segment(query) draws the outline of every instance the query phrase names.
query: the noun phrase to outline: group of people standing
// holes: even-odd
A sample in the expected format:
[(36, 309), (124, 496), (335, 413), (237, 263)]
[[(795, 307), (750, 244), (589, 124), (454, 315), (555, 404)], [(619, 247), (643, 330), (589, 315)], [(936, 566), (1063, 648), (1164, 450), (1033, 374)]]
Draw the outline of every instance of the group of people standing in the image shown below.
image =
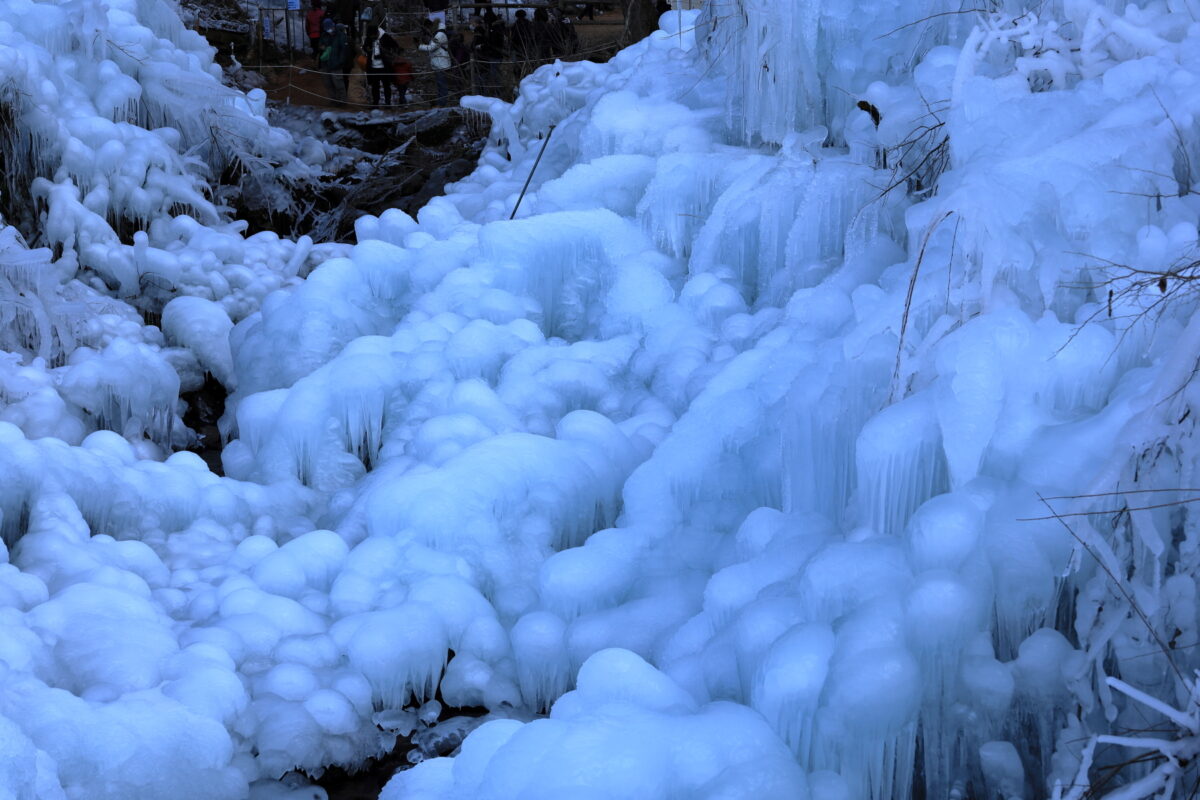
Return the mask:
[[(417, 49), (428, 57), (428, 71), (432, 74), (438, 106), (447, 104), (451, 90), (499, 96), (505, 93), (504, 67), (511, 66), (513, 83), (517, 83), (537, 67), (551, 59), (576, 54), (580, 41), (570, 18), (556, 8), (536, 7), (531, 20), (524, 9), (515, 11), (511, 25), (491, 8), (472, 17), (465, 28), (452, 26), (447, 18), (449, 0), (424, 0), (426, 15), (416, 36)], [(415, 71), (398, 39), (386, 30), (386, 16), (379, 0), (313, 0), (305, 20), (313, 54), (331, 99), (338, 104), (346, 103), (351, 75), (356, 65), (364, 72), (372, 105), (404, 104)]]
[[(451, 86), (457, 91), (500, 96), (505, 93), (504, 67), (511, 66), (513, 83), (518, 83), (538, 66), (555, 58), (573, 55), (579, 51), (579, 38), (571, 19), (556, 8), (536, 7), (531, 20), (525, 9), (516, 10), (511, 24), (490, 8), (470, 18), (465, 29), (447, 25), (444, 7), (440, 14), (430, 13), (430, 18), (425, 24), (420, 50), (430, 52), (430, 66), (434, 72), (438, 104), (444, 104)], [(445, 4), (446, 0), (426, 0), (427, 7)]]
[(372, 105), (392, 105), (395, 93), (396, 103), (402, 105), (407, 102), (407, 90), (413, 75), (412, 64), (405, 59), (403, 48), (385, 29), (385, 15), (379, 0), (369, 0), (361, 5), (355, 0), (331, 0), (327, 6), (320, 0), (312, 0), (312, 6), (305, 16), (306, 33), (330, 98), (338, 105), (346, 103), (351, 75), (356, 64), (364, 72)]

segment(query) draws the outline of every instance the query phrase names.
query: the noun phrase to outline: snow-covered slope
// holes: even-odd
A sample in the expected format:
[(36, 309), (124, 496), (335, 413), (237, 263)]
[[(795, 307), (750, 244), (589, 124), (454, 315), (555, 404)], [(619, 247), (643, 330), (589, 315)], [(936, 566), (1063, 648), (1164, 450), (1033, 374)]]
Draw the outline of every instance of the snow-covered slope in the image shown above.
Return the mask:
[[(495, 122), (478, 171), (411, 218), (397, 211), (359, 220), (354, 249), (319, 251), (261, 234), (246, 240), (196, 195), (196, 217), (179, 217), (178, 197), (90, 210), (150, 229), (123, 245), (112, 221), (79, 223), (107, 138), (34, 188), (47, 200), (43, 236), (79, 262), (9, 246), (17, 275), (60, 275), (43, 300), (97, 276), (91, 295), (119, 305), (150, 262), (189, 276), (158, 329), (82, 314), (115, 334), (46, 365), (31, 334), (9, 346), (0, 423), (0, 518), (9, 547), (0, 570), (0, 753), (0, 783), (18, 798), (275, 798), (282, 773), (358, 763), (449, 708), (489, 710), (453, 758), (430, 758), (393, 778), (383, 798), (905, 798), (1082, 796), (1088, 780), (1136, 797), (1186, 792), (1196, 779), (1197, 555), (1191, 438), (1200, 327), (1191, 286), (1196, 247), (1200, 29), (1183, 3), (1112, 8), (1083, 0), (984, 13), (945, 4), (713, 0), (704, 11), (664, 15), (663, 30), (604, 64), (547, 65), (526, 80), (516, 104), (473, 99)], [(185, 452), (155, 462), (142, 438), (173, 411), (179, 377), (205, 370), (229, 387), (223, 479)], [(1165, 729), (1162, 757), (1116, 768), (1142, 745), (1109, 737)], [(123, 137), (158, 136), (177, 157), (196, 130), (153, 134), (133, 124)], [(151, 4), (107, 12), (110, 27), (125, 13), (164, 26), (167, 12)], [(40, 51), (96, 59), (83, 40)], [(156, 72), (123, 67), (148, 93)], [(202, 49), (185, 75), (208, 81)], [(303, 282), (294, 277), (305, 260), (321, 262)], [(530, 190), (508, 220), (539, 156)], [(478, 721), (450, 722), (456, 737)]]

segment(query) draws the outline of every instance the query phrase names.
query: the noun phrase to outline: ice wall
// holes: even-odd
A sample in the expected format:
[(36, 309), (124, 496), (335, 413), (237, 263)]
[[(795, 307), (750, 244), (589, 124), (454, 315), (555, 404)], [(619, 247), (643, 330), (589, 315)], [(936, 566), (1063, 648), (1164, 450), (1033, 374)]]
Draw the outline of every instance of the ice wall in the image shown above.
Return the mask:
[[(1168, 444), (1187, 434), (1186, 378), (1169, 366), (1195, 360), (1187, 334), (1193, 302), (1153, 283), (1159, 274), (1188, 262), (1197, 231), (1184, 156), (1190, 137), (1171, 120), (1192, 102), (1160, 82), (1180, 73), (1189, 35), (1184, 11), (1089, 6), (974, 16), (955, 8), (896, 6), (864, 14), (867, 26), (848, 25), (850, 7), (715, 2), (699, 17), (640, 46), (643, 70), (596, 103), (577, 151), (592, 162), (542, 178), (552, 205), (575, 175), (585, 201), (623, 212), (629, 201), (597, 188), (600, 165), (644, 186), (642, 163), (611, 160), (644, 152), (647, 140), (663, 151), (635, 211), (644, 228), (683, 271), (671, 275), (687, 324), (663, 310), (643, 341), (643, 362), (658, 357), (656, 339), (673, 326), (670, 382), (650, 384), (676, 417), (645, 463), (629, 475), (617, 525), (545, 560), (535, 607), (514, 630), (515, 653), (542, 663), (518, 682), (539, 706), (566, 656), (577, 670), (599, 647), (623, 647), (642, 655), (700, 702), (731, 700), (759, 710), (826, 796), (903, 798), (916, 782), (935, 798), (1000, 790), (1005, 796), (1046, 796), (1073, 783), (1085, 732), (1113, 731), (1140, 708), (1103, 688), (1106, 675), (1139, 673), (1149, 691), (1187, 694), (1185, 656), (1154, 649), (1181, 608), (1155, 599), (1173, 570), (1191, 571), (1185, 512), (1175, 505), (1193, 457)], [(389, 797), (430, 789), (521, 796), (502, 778), (522, 759), (569, 759), (572, 744), (547, 741), (535, 754), (503, 749), (460, 776), (432, 763), (394, 781)], [(1142, 489), (1165, 490), (1165, 505), (1129, 517), (1088, 513), (1143, 504)], [(697, 36), (699, 77), (674, 80), (669, 68)], [(497, 130), (519, 130), (536, 91), (498, 114)], [(1124, 635), (1140, 643), (1145, 670), (1110, 660)], [(652, 131), (615, 136), (617, 109)], [(1139, 535), (1134, 516), (1161, 513), (1153, 534)], [(664, 109), (656, 125), (630, 91)], [(574, 786), (617, 786), (567, 771)], [(724, 130), (704, 113), (724, 101)], [(681, 131), (681, 106), (701, 112)]]
[[(28, 303), (4, 308), (19, 346), (1, 365), (7, 399), (0, 415), (0, 672), (0, 746), (23, 766), (5, 779), (33, 798), (275, 797), (331, 764), (352, 766), (412, 735), (410, 761), (382, 797), (756, 797), (821, 798), (1080, 797), (1090, 780), (1137, 798), (1195, 782), (1192, 672), (1199, 666), (1191, 433), (1200, 329), (1190, 289), (1200, 210), (1193, 187), (1197, 29), (1185, 7), (1070, 4), (989, 12), (918, 4), (849, 5), (745, 2), (663, 17), (663, 30), (604, 64), (548, 64), (527, 78), (515, 103), (470, 99), (494, 121), (478, 170), (410, 218), (397, 210), (359, 220), (354, 247), (318, 250), (198, 218), (156, 216), (127, 252), (160, 270), (187, 264), (214, 288), (172, 301), (162, 316), (178, 381), (207, 369), (230, 386), (223, 479), (184, 452), (156, 462), (147, 449), (71, 410), (152, 422), (172, 387), (160, 334), (115, 310), (78, 332)], [(43, 304), (69, 301), (74, 265), (11, 239), (6, 281), (36, 289)], [(1138, 729), (1169, 729), (1164, 758), (1116, 770)], [(50, 369), (31, 358), (45, 342), (107, 334)], [(57, 264), (65, 277), (52, 293), (36, 282)], [(545, 144), (517, 219), (508, 219)]]

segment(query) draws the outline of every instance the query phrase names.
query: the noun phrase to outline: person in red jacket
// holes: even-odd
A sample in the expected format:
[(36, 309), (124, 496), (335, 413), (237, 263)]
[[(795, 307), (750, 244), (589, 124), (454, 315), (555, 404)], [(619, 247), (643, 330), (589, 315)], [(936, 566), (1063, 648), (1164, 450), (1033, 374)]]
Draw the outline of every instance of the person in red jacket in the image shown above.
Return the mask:
[(392, 65), (394, 80), (397, 90), (397, 105), (403, 106), (408, 102), (407, 91), (413, 77), (412, 65), (405, 57), (402, 48), (397, 47), (397, 53)]
[(320, 40), (322, 33), (322, 23), (325, 17), (325, 12), (321, 0), (312, 0), (312, 7), (307, 13), (305, 18), (307, 35), (310, 40), (312, 50), (314, 58), (319, 58), (320, 52)]

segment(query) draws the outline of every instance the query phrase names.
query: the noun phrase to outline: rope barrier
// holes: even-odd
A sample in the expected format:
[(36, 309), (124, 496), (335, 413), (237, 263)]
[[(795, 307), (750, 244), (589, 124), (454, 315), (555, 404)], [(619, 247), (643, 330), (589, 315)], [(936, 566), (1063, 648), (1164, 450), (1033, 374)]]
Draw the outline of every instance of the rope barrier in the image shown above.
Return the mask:
[[(431, 105), (435, 100), (409, 100), (403, 105), (395, 105), (363, 103), (349, 100), (340, 100), (321, 93), (315, 92), (293, 84), (263, 90), (269, 93), (273, 92), (294, 91), (333, 103), (364, 108), (392, 108), (401, 109), (409, 107)], [(477, 92), (459, 90), (447, 93), (447, 99), (455, 99), (479, 93)], [(458, 109), (462, 111), (467, 109)]]
[[(549, 64), (557, 60), (567, 62), (585, 60), (582, 56), (613, 50), (614, 44), (595, 47), (562, 56), (556, 56), (548, 60), (538, 59), (523, 60), (519, 59), (506, 59), (499, 61), (470, 61), (456, 66), (460, 68), (466, 67), (470, 64), (494, 64), (498, 65), (513, 64)], [(258, 71), (272, 69), (277, 70), (286, 69), (319, 75), (343, 76), (357, 74), (353, 72), (330, 72), (298, 65), (297, 64), (241, 64), (241, 68)], [(434, 75), (441, 70), (413, 70), (409, 73), (414, 77)]]

